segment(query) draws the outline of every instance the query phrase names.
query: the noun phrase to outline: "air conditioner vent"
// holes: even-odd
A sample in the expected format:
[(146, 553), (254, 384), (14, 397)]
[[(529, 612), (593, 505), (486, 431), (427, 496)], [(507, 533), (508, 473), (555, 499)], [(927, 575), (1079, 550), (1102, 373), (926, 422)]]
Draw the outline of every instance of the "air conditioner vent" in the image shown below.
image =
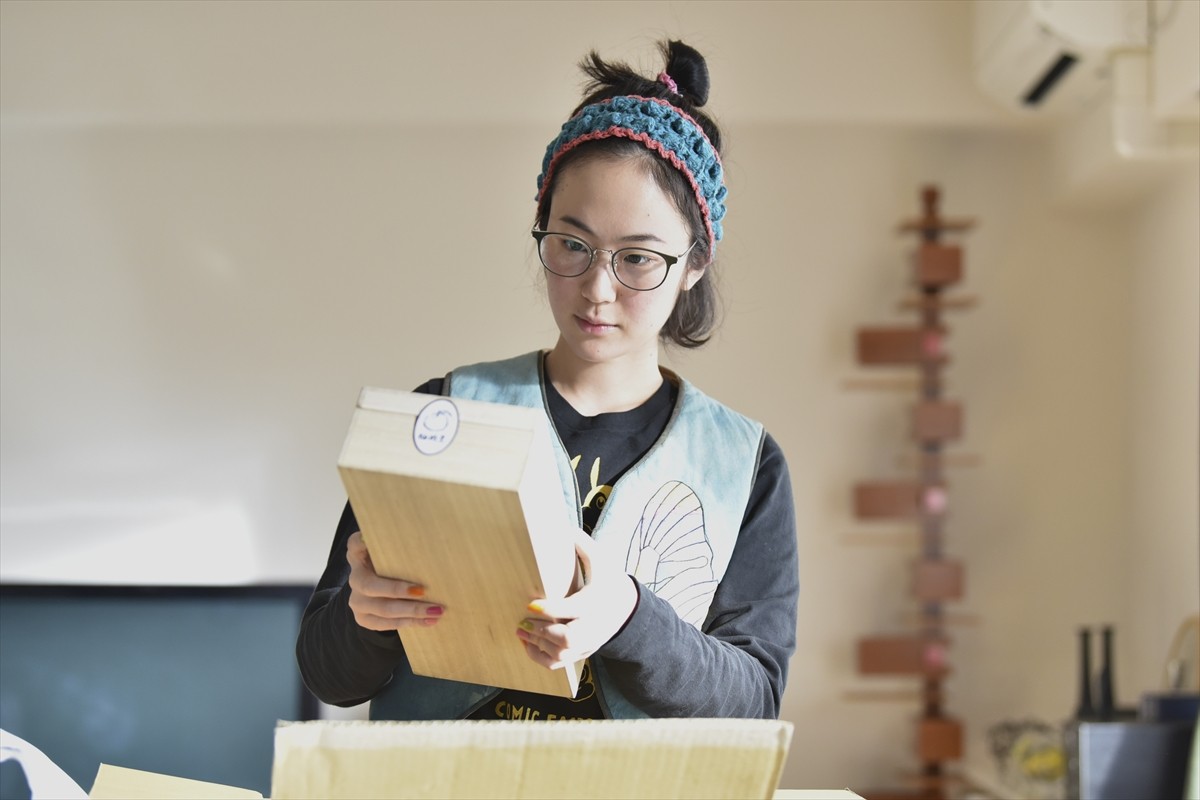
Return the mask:
[(1022, 99), (1022, 104), (1027, 107), (1035, 107), (1041, 104), (1045, 98), (1064, 78), (1067, 74), (1080, 60), (1077, 56), (1063, 52), (1049, 67)]

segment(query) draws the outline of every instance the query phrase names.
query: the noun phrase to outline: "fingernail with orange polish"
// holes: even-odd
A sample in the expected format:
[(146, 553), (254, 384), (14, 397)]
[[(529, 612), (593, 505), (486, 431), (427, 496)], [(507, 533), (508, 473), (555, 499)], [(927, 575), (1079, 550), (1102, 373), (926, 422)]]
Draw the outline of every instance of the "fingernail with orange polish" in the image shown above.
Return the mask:
[(528, 610), (534, 613), (538, 613), (539, 614), (544, 613), (543, 607), (539, 601), (532, 601), (527, 606)]
[(422, 597), (425, 595), (425, 591), (424, 587), (420, 586), (409, 586), (406, 591), (410, 597)]

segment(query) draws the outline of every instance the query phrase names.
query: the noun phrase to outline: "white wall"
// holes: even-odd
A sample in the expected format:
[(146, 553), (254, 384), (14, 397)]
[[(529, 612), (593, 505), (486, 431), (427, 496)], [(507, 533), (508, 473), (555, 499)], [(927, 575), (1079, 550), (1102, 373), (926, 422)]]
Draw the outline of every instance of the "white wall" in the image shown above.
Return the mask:
[[(905, 476), (896, 458), (909, 451), (904, 414), (913, 395), (843, 391), (843, 378), (867, 374), (853, 363), (854, 328), (913, 319), (894, 310), (903, 293), (910, 242), (894, 234), (894, 224), (918, 211), (918, 187), (927, 180), (943, 186), (945, 214), (977, 217), (978, 229), (964, 237), (967, 279), (960, 291), (980, 297), (978, 310), (951, 315), (948, 395), (966, 405), (966, 438), (956, 451), (980, 455), (981, 468), (949, 470), (952, 505), (945, 550), (967, 563), (967, 595), (959, 610), (979, 617), (979, 625), (955, 629), (948, 708), (969, 725), (969, 762), (976, 772), (992, 772), (985, 728), (1001, 720), (1033, 716), (1055, 722), (1072, 713), (1076, 700), (1075, 627), (1113, 621), (1121, 634), (1130, 628), (1123, 568), (1128, 471), (1128, 248), (1118, 216), (1081, 216), (1055, 208), (1044, 191), (1048, 146), (1024, 135), (821, 127), (752, 128), (738, 134), (738, 174), (745, 178), (737, 230), (724, 255), (733, 306), (722, 339), (713, 351), (680, 359), (689, 375), (765, 421), (789, 455), (798, 505), (803, 603), (785, 715), (797, 721), (796, 747), (784, 778), (791, 785), (833, 785), (845, 774), (857, 788), (887, 784), (910, 758), (915, 702), (845, 702), (846, 691), (911, 687), (909, 681), (870, 681), (854, 676), (854, 643), (863, 633), (902, 632), (911, 622), (905, 565), (918, 552), (915, 544), (846, 546), (846, 534), (877, 534), (884, 540), (905, 526), (858, 524), (850, 514), (850, 487), (855, 480)], [(1119, 663), (1119, 695), (1128, 702), (1139, 688)]]
[(970, 71), (971, 5), (930, 0), (873, 0), (742, 1), (598, 2), (543, 3), (536, 0), (443, 2), (345, 2), (326, 0), (286, 3), (258, 0), (216, 5), (199, 0), (146, 4), (136, 0), (4, 0), (4, 73), (0, 75), (6, 121), (28, 123), (209, 125), (226, 123), (357, 124), (488, 124), (532, 122), (554, 126), (578, 99), (578, 76), (572, 68), (591, 47), (657, 71), (662, 66), (653, 45), (663, 37), (683, 38), (704, 52), (714, 70), (714, 101), (721, 116), (759, 122), (827, 120), (1015, 124), (974, 90)]
[[(543, 343), (552, 321), (528, 310), (538, 302), (527, 260), (531, 176), (522, 166), (539, 160), (530, 133), (494, 130), (484, 140), (464, 129), (297, 130), (286, 128), (8, 131), (3, 140), (4, 228), (4, 568), (8, 575), (104, 580), (183, 581), (309, 580), (322, 562), (342, 498), (334, 462), (360, 385), (413, 386), (465, 359), (490, 357)], [(463, 150), (475, 153), (462, 170), (448, 167)]]
[(1127, 383), (1132, 408), (1125, 432), (1129, 442), (1130, 508), (1122, 538), (1128, 578), (1129, 617), (1128, 664), (1136, 686), (1162, 686), (1164, 658), (1177, 627), (1200, 607), (1200, 534), (1198, 528), (1200, 473), (1200, 425), (1196, 419), (1200, 403), (1200, 212), (1200, 172), (1193, 163), (1136, 209), (1130, 220), (1130, 250), (1127, 266), (1131, 273), (1130, 370)]
[(344, 497), (333, 464), (360, 385), (410, 387), (458, 364), (548, 345), (554, 340), (527, 234), (540, 152), (573, 102), (578, 81), (570, 66), (590, 45), (652, 63), (648, 43), (663, 32), (683, 34), (711, 55), (714, 108), (728, 127), (731, 206), (720, 262), (729, 306), (725, 329), (708, 349), (667, 359), (713, 395), (764, 421), (788, 454), (798, 506), (802, 585), (799, 643), (783, 713), (798, 726), (783, 785), (867, 787), (891, 782), (910, 762), (914, 703), (847, 703), (845, 690), (912, 684), (863, 681), (852, 672), (856, 637), (904, 627), (908, 546), (846, 546), (845, 534), (874, 532), (850, 518), (849, 487), (858, 479), (902, 475), (904, 394), (847, 393), (855, 326), (898, 321), (908, 243), (893, 232), (897, 221), (916, 212), (921, 184), (940, 183), (947, 214), (977, 216), (980, 227), (966, 237), (967, 292), (980, 296), (980, 308), (951, 318), (949, 393), (967, 404), (965, 451), (981, 454), (982, 467), (952, 472), (947, 552), (967, 562), (967, 610), (981, 623), (955, 632), (949, 708), (968, 724), (970, 768), (990, 774), (985, 728), (1004, 718), (1063, 719), (1075, 706), (1075, 626), (1106, 621), (1118, 624), (1118, 695), (1127, 703), (1153, 684), (1171, 632), (1196, 602), (1197, 181), (1194, 163), (1152, 192), (1111, 208), (1083, 210), (1049, 200), (1050, 144), (986, 104), (969, 85), (969, 17), (962, 4), (282, 4), (4, 3), (0, 7), (0, 570), (3, 580), (226, 582), (316, 579)]

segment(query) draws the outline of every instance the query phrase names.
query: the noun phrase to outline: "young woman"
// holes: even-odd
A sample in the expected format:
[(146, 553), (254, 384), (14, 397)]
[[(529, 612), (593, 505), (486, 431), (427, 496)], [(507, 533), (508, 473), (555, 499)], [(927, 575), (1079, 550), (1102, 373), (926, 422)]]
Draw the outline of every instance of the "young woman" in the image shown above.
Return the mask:
[(568, 699), (413, 676), (396, 630), (406, 626), (436, 624), (446, 610), (425, 600), (425, 587), (376, 575), (349, 505), (342, 516), (326, 568), (303, 619), (296, 649), (301, 670), (311, 691), (330, 704), (353, 705), (369, 700), (375, 719), (538, 719), (670, 716), (777, 718), (795, 638), (798, 587), (794, 511), (785, 456), (761, 425), (727, 408), (658, 364), (659, 342), (693, 348), (705, 344), (715, 324), (714, 258), (726, 197), (717, 125), (699, 109), (708, 101), (708, 70), (700, 54), (678, 41), (663, 45), (667, 68), (653, 80), (591, 54), (582, 67), (591, 79), (586, 97), (548, 147), (539, 178), (535, 239), (545, 271), (546, 291), (560, 335), (552, 350), (457, 369), (417, 391), (543, 408), (562, 443), (558, 456), (574, 470), (581, 531), (579, 549), (593, 567), (588, 585), (563, 600), (542, 602), (543, 618), (526, 619), (514, 633), (513, 645), (547, 668), (588, 658), (578, 697)]

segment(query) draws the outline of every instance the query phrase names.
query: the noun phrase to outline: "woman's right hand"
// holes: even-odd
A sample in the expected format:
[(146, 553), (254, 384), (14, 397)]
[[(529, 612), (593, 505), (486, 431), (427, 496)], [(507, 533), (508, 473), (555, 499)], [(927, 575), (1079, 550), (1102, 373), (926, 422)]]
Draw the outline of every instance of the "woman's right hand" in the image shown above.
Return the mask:
[(409, 582), (381, 577), (375, 570), (361, 532), (355, 532), (347, 539), (347, 558), (350, 568), (349, 586), (350, 592), (349, 604), (358, 625), (371, 630), (389, 631), (411, 626), (430, 626), (438, 622), (444, 610), (441, 606), (423, 601), (425, 590), (423, 586)]

